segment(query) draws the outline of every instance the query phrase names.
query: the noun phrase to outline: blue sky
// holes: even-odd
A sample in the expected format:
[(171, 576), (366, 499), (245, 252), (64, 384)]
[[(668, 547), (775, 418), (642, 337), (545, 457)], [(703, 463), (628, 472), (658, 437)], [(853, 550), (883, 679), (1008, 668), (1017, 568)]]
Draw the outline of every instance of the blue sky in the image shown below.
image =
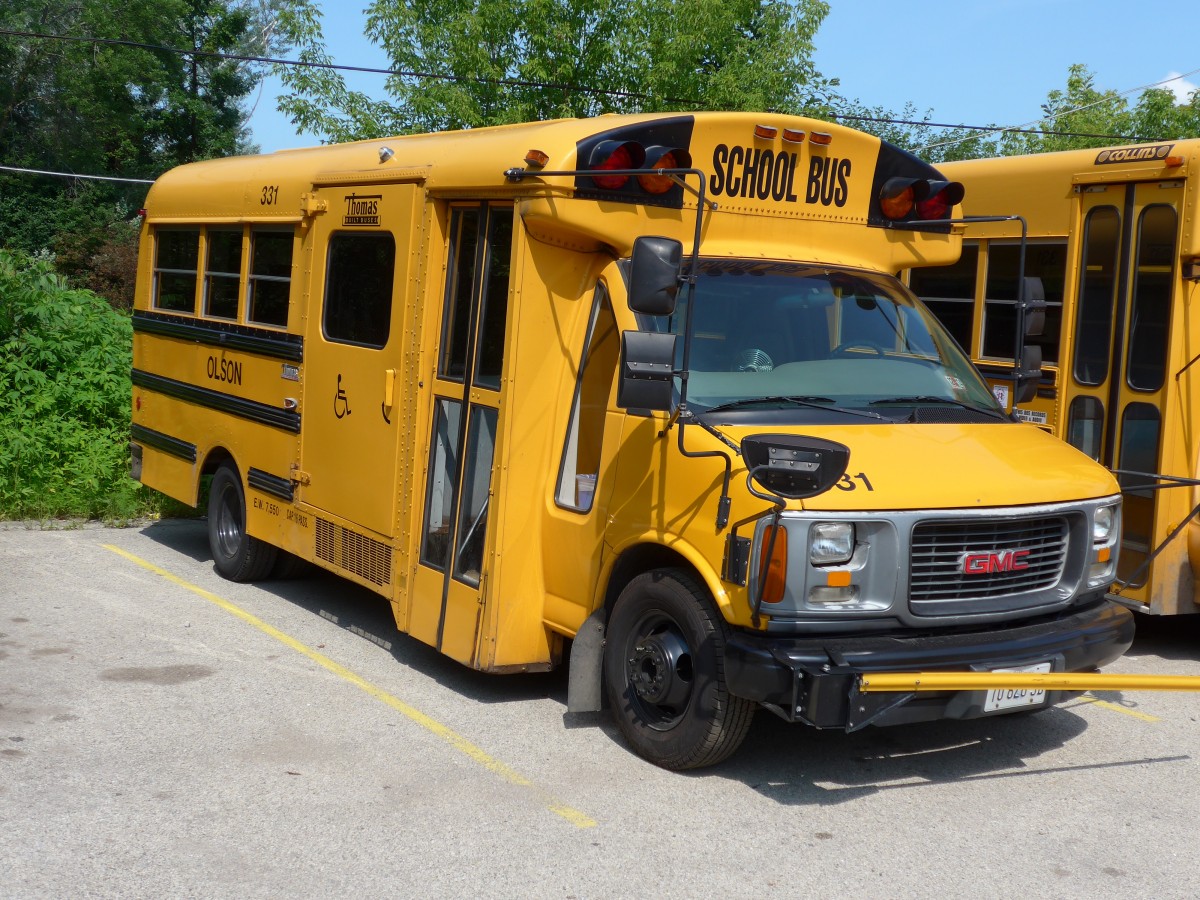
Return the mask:
[[(1143, 87), (1182, 74), (1187, 76), (1166, 85), (1185, 94), (1200, 84), (1200, 43), (1195, 40), (1193, 14), (1179, 15), (1191, 6), (1146, 7), (1119, 0), (832, 0), (830, 12), (816, 35), (815, 65), (824, 76), (840, 79), (842, 95), (899, 113), (910, 100), (920, 114), (942, 123), (1021, 125), (1036, 120), (1049, 90), (1065, 87), (1068, 66), (1082, 62), (1096, 75), (1096, 87), (1140, 95)], [(388, 59), (362, 35), (364, 0), (324, 0), (326, 43), (336, 63), (386, 68)], [(277, 81), (266, 82), (250, 121), (253, 138), (264, 152), (318, 143), (312, 135), (300, 135), (274, 107), (281, 89)], [(347, 76), (350, 86), (378, 97), (384, 96), (384, 75)]]

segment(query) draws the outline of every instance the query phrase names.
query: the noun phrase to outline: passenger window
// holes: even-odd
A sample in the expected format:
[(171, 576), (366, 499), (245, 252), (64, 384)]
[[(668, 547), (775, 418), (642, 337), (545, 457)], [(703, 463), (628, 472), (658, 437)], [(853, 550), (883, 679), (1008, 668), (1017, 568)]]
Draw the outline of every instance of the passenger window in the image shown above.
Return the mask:
[(153, 304), (155, 308), (195, 314), (200, 229), (165, 229), (156, 231), (156, 249), (153, 289)]
[(948, 266), (911, 269), (910, 274), (910, 288), (938, 318), (944, 327), (964, 351), (971, 354), (974, 331), (974, 300), (976, 289), (976, 275), (979, 259), (979, 246), (966, 244), (958, 261)]
[(293, 235), (291, 231), (251, 230), (251, 258), (247, 302), (247, 320), (252, 323), (282, 327), (287, 326), (293, 246)]
[[(1013, 360), (1016, 350), (1016, 309), (1020, 255), (1020, 244), (1002, 244), (993, 242), (988, 248), (982, 351), (984, 357)], [(1062, 243), (1027, 245), (1024, 275), (1041, 279), (1046, 301), (1045, 326), (1042, 334), (1028, 339), (1029, 344), (1041, 346), (1043, 362), (1053, 365), (1058, 359), (1066, 262), (1066, 245)]]
[(617, 367), (619, 344), (615, 319), (606, 290), (601, 286), (596, 289), (585, 340), (585, 347), (575, 388), (562, 460), (556, 490), (556, 501), (559, 506), (584, 512), (591, 510), (599, 472), (605, 416)]
[(208, 228), (206, 232), (207, 257), (205, 271), (203, 311), (206, 316), (233, 320), (237, 320), (242, 256), (242, 229), (220, 229)]
[(330, 237), (323, 326), (325, 335), (328, 340), (381, 349), (387, 344), (390, 332), (395, 256), (395, 241), (390, 233), (337, 233)]

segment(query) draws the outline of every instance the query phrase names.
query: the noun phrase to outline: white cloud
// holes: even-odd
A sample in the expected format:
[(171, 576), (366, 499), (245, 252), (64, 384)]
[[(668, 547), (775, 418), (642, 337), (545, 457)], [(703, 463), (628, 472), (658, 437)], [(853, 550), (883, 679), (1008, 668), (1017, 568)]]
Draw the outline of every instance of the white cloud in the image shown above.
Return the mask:
[(1182, 78), (1182, 73), (1171, 71), (1166, 76), (1167, 79), (1175, 79), (1161, 86), (1170, 90), (1175, 94), (1177, 102), (1181, 104), (1185, 104), (1189, 102), (1192, 93), (1198, 89), (1197, 85)]

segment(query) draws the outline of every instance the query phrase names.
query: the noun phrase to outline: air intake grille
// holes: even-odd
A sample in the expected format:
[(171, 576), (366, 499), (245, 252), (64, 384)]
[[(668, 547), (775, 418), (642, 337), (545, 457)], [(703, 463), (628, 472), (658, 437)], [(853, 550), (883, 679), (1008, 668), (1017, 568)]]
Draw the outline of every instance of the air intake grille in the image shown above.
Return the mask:
[(316, 521), (316, 556), (379, 586), (385, 586), (391, 583), (392, 552), (389, 546), (318, 517)]
[(988, 600), (987, 609), (992, 612), (1027, 607), (1029, 594), (1054, 587), (1062, 578), (1067, 548), (1068, 524), (1064, 517), (1040, 517), (985, 520), (951, 520), (922, 522), (913, 528), (911, 550), (910, 605), (914, 613), (925, 615), (945, 614), (949, 604), (975, 600)]

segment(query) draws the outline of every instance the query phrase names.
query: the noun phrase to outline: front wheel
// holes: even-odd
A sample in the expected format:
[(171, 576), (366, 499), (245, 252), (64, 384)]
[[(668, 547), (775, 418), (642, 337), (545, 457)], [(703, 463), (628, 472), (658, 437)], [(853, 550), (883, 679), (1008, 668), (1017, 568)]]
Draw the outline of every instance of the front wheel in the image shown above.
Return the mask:
[(246, 533), (245, 495), (240, 476), (235, 468), (228, 464), (222, 464), (213, 476), (210, 488), (208, 510), (208, 528), (210, 548), (214, 558), (215, 568), (220, 575), (232, 581), (245, 582), (260, 580), (269, 574), (277, 558), (277, 548)]
[(607, 631), (604, 665), (606, 690), (618, 726), (637, 754), (667, 769), (680, 770), (711, 765), (726, 759), (742, 744), (756, 707), (751, 701), (730, 695), (724, 680), (724, 656), (728, 627), (712, 605), (707, 593), (690, 574), (673, 568), (645, 573), (632, 580), (618, 598)]

